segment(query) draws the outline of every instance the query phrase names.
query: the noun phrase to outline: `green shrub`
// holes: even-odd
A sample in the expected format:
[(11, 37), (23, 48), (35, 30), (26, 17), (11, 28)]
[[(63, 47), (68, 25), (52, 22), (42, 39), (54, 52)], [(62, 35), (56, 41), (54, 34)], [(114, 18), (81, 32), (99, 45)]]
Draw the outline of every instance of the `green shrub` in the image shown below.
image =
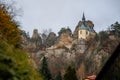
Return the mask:
[(30, 62), (30, 58), (29, 60), (27, 53), (22, 51), (22, 50), (17, 48), (17, 49), (13, 47), (14, 46), (8, 44), (4, 41), (0, 40), (0, 80), (42, 80), (42, 77), (40, 75), (32, 65)]

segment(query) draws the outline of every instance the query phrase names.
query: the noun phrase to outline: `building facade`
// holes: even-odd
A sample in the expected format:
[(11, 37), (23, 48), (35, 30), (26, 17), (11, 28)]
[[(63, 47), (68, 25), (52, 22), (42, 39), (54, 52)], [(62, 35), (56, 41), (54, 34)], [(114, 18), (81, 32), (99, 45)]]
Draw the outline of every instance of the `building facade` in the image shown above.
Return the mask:
[(83, 12), (83, 15), (81, 23), (79, 27), (78, 34), (78, 39), (85, 39), (85, 40), (90, 37), (93, 37), (96, 33), (93, 28), (94, 26), (94, 24), (90, 21), (86, 21), (84, 14)]

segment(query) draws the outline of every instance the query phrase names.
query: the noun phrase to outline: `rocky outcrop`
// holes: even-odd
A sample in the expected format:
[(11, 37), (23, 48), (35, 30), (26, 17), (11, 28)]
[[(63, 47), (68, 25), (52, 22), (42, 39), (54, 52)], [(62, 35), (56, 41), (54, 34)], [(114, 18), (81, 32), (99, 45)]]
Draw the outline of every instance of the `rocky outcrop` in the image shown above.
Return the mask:
[[(33, 32), (33, 34), (32, 38), (27, 38), (26, 35), (25, 36), (23, 31), (23, 35), (24, 45), (26, 45), (30, 52), (30, 56), (34, 59), (38, 68), (39, 68), (40, 65), (43, 57), (44, 56), (47, 58), (48, 64), (51, 72), (54, 78), (58, 72), (61, 72), (62, 75), (64, 75), (66, 68), (70, 65), (75, 66), (77, 74), (78, 79), (81, 80), (87, 76), (91, 75), (98, 74), (100, 70), (104, 64), (107, 60), (114, 50), (118, 43), (118, 42), (116, 39), (106, 38), (104, 40), (99, 37), (98, 39), (94, 38), (91, 38), (91, 37), (86, 40), (84, 39), (78, 39), (78, 32), (79, 28), (81, 25), (81, 21), (80, 21), (77, 26), (75, 30), (73, 36), (70, 31), (71, 30), (63, 28), (59, 33), (61, 34), (58, 36), (56, 36), (56, 34), (52, 32), (48, 35), (47, 40), (46, 38), (44, 49), (40, 49), (41, 46), (43, 46), (41, 38), (38, 33), (39, 32), (35, 29)], [(94, 24), (90, 21), (86, 21), (86, 22), (92, 29), (94, 26)], [(28, 43), (27, 41), (28, 39)], [(113, 48), (114, 46), (114, 49)]]
[(70, 35), (71, 37), (72, 33), (72, 32), (70, 28), (68, 27), (66, 30), (66, 34)]
[(39, 34), (37, 29), (34, 29), (33, 34), (31, 38), (29, 36), (29, 34), (28, 34), (24, 31), (22, 29), (21, 33), (22, 43), (20, 44), (24, 47), (23, 48), (28, 50), (29, 52), (38, 51), (42, 43), (42, 40)]
[(37, 29), (34, 29), (32, 37), (30, 40), (29, 46), (30, 50), (36, 51), (37, 49), (38, 51), (42, 43), (42, 40), (39, 34)]
[(58, 33), (59, 36), (61, 36), (61, 34), (67, 34), (71, 36), (72, 34), (72, 32), (70, 28), (68, 27), (66, 28), (61, 28), (61, 29)]
[[(81, 79), (85, 78), (87, 76), (94, 74), (98, 74), (100, 70), (107, 60), (113, 51), (112, 47), (117, 47), (115, 46), (119, 43), (118, 42), (114, 40), (115, 41), (107, 39), (104, 41), (103, 42), (97, 41), (93, 39), (90, 39), (92, 40), (88, 40), (91, 42), (87, 42), (87, 43), (87, 47), (86, 47), (84, 52), (82, 53), (78, 50), (82, 47), (80, 46), (79, 47), (74, 49), (72, 48), (73, 49), (63, 48), (47, 48), (46, 51), (41, 51), (41, 50), (36, 53), (37, 54), (33, 53), (32, 56), (32, 58), (33, 56), (37, 65), (40, 65), (42, 57), (42, 56), (46, 56), (48, 60), (49, 67), (54, 78), (55, 76), (59, 71), (60, 71), (63, 75), (66, 69), (68, 67), (66, 66), (73, 65), (77, 68), (76, 69), (78, 78)], [(66, 44), (71, 44), (69, 43), (74, 44), (70, 42), (68, 42), (72, 40), (69, 35), (63, 34), (62, 36), (61, 34), (59, 45), (62, 43), (65, 45)], [(82, 41), (74, 40), (76, 41), (73, 41), (75, 46), (78, 47), (75, 45), (79, 44), (80, 45), (86, 43), (86, 42)], [(106, 45), (101, 45), (104, 43)], [(95, 43), (92, 43), (93, 42)], [(57, 45), (58, 47), (58, 44)]]
[(28, 46), (30, 39), (29, 34), (28, 34), (23, 30), (20, 31), (21, 39), (22, 39), (21, 46), (25, 49), (29, 48), (28, 47)]
[(50, 32), (46, 40), (46, 43), (48, 47), (50, 47), (55, 44), (57, 37), (55, 33), (54, 32)]
[(72, 48), (73, 44), (72, 42), (73, 40), (72, 36), (68, 34), (64, 33), (63, 33), (58, 37), (56, 39), (55, 44), (50, 47), (46, 48), (49, 49), (59, 49), (60, 48), (70, 50)]

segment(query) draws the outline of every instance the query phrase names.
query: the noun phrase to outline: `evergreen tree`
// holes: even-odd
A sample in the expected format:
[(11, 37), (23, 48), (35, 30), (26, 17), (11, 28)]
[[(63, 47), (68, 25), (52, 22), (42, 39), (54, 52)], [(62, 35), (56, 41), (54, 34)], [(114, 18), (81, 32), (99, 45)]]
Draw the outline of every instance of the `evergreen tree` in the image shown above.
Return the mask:
[(102, 41), (106, 39), (108, 39), (108, 33), (105, 31), (100, 31), (98, 35), (99, 35), (100, 42), (101, 41)]
[(45, 80), (51, 80), (52, 79), (50, 71), (48, 67), (48, 66), (47, 62), (46, 57), (43, 57), (43, 58), (40, 70), (41, 75), (42, 75)]
[(67, 34), (72, 35), (72, 32), (70, 28), (68, 27), (67, 26), (66, 33), (69, 33)]
[(111, 25), (111, 29), (115, 32), (115, 36), (119, 38), (120, 38), (120, 24), (117, 22)]
[(64, 80), (78, 80), (76, 74), (75, 68), (70, 66), (69, 66), (66, 71), (64, 76)]
[(64, 28), (60, 28), (62, 29), (58, 32), (59, 37), (62, 33), (66, 33), (66, 28), (62, 27)]
[(55, 80), (62, 80), (61, 72), (58, 72), (58, 73), (55, 78)]
[(59, 36), (64, 33), (71, 35), (72, 35), (72, 32), (70, 28), (68, 27), (66, 28), (65, 27), (61, 28), (61, 29), (58, 33)]

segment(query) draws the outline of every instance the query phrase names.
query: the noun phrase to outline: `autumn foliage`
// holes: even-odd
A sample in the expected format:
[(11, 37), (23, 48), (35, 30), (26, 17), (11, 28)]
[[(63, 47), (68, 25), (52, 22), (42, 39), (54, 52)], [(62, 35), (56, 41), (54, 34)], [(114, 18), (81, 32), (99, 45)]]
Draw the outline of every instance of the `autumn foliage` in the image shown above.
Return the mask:
[(12, 44), (16, 46), (17, 45), (20, 43), (20, 38), (19, 34), (20, 30), (19, 30), (17, 22), (13, 19), (12, 13), (10, 12), (9, 11), (10, 8), (8, 7), (5, 6), (7, 5), (0, 3), (0, 39), (2, 39), (6, 41), (10, 44)]

